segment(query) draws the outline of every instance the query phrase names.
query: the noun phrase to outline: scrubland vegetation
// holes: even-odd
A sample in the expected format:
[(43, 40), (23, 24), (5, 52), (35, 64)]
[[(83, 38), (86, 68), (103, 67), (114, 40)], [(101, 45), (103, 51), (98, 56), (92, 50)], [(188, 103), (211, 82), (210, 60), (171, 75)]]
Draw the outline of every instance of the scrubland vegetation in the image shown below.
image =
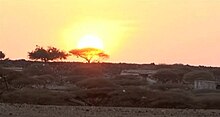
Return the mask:
[[(49, 63), (41, 62), (34, 62), (22, 60), (13, 61), (9, 60), (2, 60), (0, 63), (0, 73), (1, 77), (0, 82), (0, 102), (7, 103), (22, 103), (46, 105), (67, 105), (96, 106), (131, 107), (141, 107), (164, 108), (191, 108), (220, 109), (220, 90), (193, 90), (190, 83), (195, 79), (220, 80), (220, 68), (216, 68), (200, 66), (197, 67), (193, 66), (177, 64), (172, 65), (136, 64), (131, 64), (93, 63), (88, 64), (80, 63), (50, 62)], [(152, 85), (145, 80), (134, 76), (121, 76), (120, 72), (126, 69), (136, 69), (157, 70), (157, 72), (151, 77), (158, 82)], [(16, 68), (22, 68), (22, 71), (16, 71)]]

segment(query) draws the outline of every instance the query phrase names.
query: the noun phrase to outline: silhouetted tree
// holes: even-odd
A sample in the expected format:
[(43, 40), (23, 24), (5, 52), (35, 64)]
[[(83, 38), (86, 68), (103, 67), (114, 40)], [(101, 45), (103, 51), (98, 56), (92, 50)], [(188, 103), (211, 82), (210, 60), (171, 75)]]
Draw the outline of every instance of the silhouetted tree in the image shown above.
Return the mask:
[(60, 60), (65, 59), (70, 55), (64, 52), (65, 51), (60, 51), (60, 50), (54, 47), (48, 47), (48, 49), (44, 49), (43, 47), (37, 46), (36, 46), (35, 50), (31, 52), (28, 52), (28, 54), (29, 58), (34, 60), (38, 60), (40, 59), (42, 61), (47, 62), (51, 60), (55, 60), (60, 59)]
[(109, 58), (109, 55), (108, 55), (101, 50), (96, 48), (84, 48), (82, 49), (76, 49), (69, 51), (72, 55), (74, 55), (78, 57), (80, 57), (84, 59), (89, 63), (93, 62), (91, 61), (98, 62), (105, 59)]
[(4, 58), (5, 58), (5, 54), (1, 51), (0, 52), (0, 60)]
[(58, 59), (62, 60), (63, 59), (68, 59), (66, 58), (70, 55), (64, 52), (65, 51), (60, 51), (60, 50), (54, 47), (48, 47), (47, 51), (49, 55), (49, 59), (48, 57), (49, 60), (54, 60)]
[(49, 56), (47, 52), (48, 51), (43, 48), (44, 47), (36, 46), (35, 50), (31, 52), (28, 52), (28, 55), (30, 59), (37, 60), (39, 59), (45, 62), (46, 62), (50, 59), (48, 59), (49, 57), (47, 56)]

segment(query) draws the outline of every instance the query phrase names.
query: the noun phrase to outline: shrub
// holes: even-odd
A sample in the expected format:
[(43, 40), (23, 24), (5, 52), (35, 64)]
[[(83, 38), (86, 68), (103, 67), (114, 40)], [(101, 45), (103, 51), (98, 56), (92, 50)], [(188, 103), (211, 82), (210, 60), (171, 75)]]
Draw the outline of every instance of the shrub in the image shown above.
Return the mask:
[(109, 96), (108, 102), (107, 100), (106, 102), (106, 106), (114, 106), (133, 107), (144, 107), (163, 108), (189, 108), (193, 107), (193, 102), (192, 98), (188, 95), (187, 94), (175, 93), (177, 92), (154, 91), (137, 87), (122, 87), (122, 88), (115, 90), (108, 94)]
[(77, 75), (85, 75), (91, 77), (99, 77), (103, 75), (102, 68), (102, 67), (95, 64), (90, 64), (86, 65), (80, 65), (76, 66), (74, 70), (73, 71), (74, 74)]
[(169, 69), (161, 69), (157, 71), (158, 72), (154, 74), (153, 77), (154, 78), (160, 82), (164, 83), (171, 82), (179, 82), (180, 81), (180, 77), (174, 72)]
[(26, 77), (25, 75), (20, 72), (10, 70), (6, 69), (4, 69), (0, 68), (0, 74), (5, 77), (8, 83), (9, 83), (13, 80)]
[(151, 101), (148, 107), (157, 108), (183, 108), (181, 109), (188, 108), (194, 108), (194, 105), (193, 98), (192, 98), (188, 95), (180, 93), (172, 92), (157, 92), (160, 93), (155, 96), (153, 101)]
[(215, 79), (214, 75), (210, 72), (206, 71), (191, 71), (193, 72), (188, 72), (190, 73), (185, 74), (183, 78), (184, 82), (188, 83), (192, 83), (196, 80), (215, 80)]
[(77, 105), (79, 104), (73, 103), (67, 100), (69, 100), (75, 97), (74, 95), (68, 93), (62, 92), (54, 92), (44, 89), (38, 89), (22, 88), (23, 89), (13, 91), (11, 92), (7, 92), (2, 94), (0, 98), (1, 98), (2, 102), (19, 103), (37, 104), (44, 105)]
[(179, 77), (180, 79), (181, 77), (181, 81), (184, 75), (185, 74), (192, 71), (192, 69), (191, 68), (187, 66), (177, 65), (173, 65), (173, 68), (171, 69), (170, 70), (176, 73)]
[(53, 69), (49, 64), (41, 63), (35, 63), (33, 64), (32, 64), (28, 66), (25, 68), (24, 68), (23, 72), (28, 75), (32, 76), (37, 75), (52, 74), (54, 74), (54, 70)]
[(64, 82), (68, 82), (74, 84), (78, 82), (89, 78), (89, 77), (82, 75), (73, 75), (69, 76), (65, 76), (63, 79)]
[(21, 88), (34, 85), (42, 85), (45, 83), (41, 81), (36, 79), (29, 78), (25, 77), (27, 78), (21, 78), (11, 81), (10, 85), (14, 87), (15, 88)]
[[(109, 96), (109, 98), (107, 102), (106, 101), (106, 106), (115, 106), (132, 107), (146, 107), (147, 105), (148, 100), (152, 100), (156, 95), (156, 93), (150, 90), (145, 89), (134, 86), (127, 86), (129, 87), (124, 87), (118, 88), (118, 89), (113, 91), (108, 94)], [(146, 99), (143, 99), (144, 98)]]
[(77, 99), (82, 100), (88, 105), (99, 106), (105, 106), (107, 102), (109, 97), (109, 93), (110, 93), (115, 90), (117, 89), (113, 87), (114, 88), (110, 87), (106, 87), (104, 88), (96, 88), (84, 90), (79, 90), (73, 93), (76, 95), (77, 95)]
[(212, 69), (211, 71), (215, 77), (216, 79), (220, 81), (220, 69), (218, 68), (214, 68), (216, 69)]
[(176, 83), (171, 83), (173, 84), (169, 83), (171, 84), (158, 84), (152, 85), (149, 87), (153, 90), (159, 90), (163, 91), (172, 89), (179, 90), (188, 90), (191, 88), (187, 85)]
[(79, 87), (90, 89), (91, 88), (98, 88), (111, 87), (115, 87), (116, 85), (106, 79), (100, 78), (89, 78), (91, 79), (86, 79), (78, 82), (75, 84)]
[(115, 84), (122, 86), (146, 86), (149, 84), (147, 83), (149, 82), (145, 81), (135, 78), (135, 76), (118, 76), (109, 80)]
[[(43, 82), (37, 79), (33, 79), (28, 77), (24, 74), (21, 72), (14, 71), (5, 69), (0, 69), (0, 74), (1, 74), (6, 78), (6, 82), (7, 82), (10, 88), (20, 88), (33, 85), (36, 84), (43, 84)], [(4, 84), (2, 82), (2, 85), (6, 88)]]
[(40, 81), (44, 83), (49, 83), (58, 81), (59, 80), (51, 75), (47, 74), (46, 75), (42, 75), (34, 76), (31, 78), (39, 81)]
[(195, 97), (194, 99), (196, 103), (197, 107), (197, 108), (210, 109), (220, 109), (220, 100), (219, 96), (220, 97), (219, 93), (211, 93), (213, 94), (208, 93), (208, 95), (200, 95)]

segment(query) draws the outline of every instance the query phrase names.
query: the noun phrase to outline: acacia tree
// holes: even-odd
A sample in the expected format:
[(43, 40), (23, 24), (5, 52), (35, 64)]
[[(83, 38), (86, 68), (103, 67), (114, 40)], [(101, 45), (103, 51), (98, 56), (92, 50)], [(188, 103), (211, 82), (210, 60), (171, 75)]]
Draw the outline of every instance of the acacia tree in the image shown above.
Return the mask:
[(54, 47), (48, 47), (48, 49), (44, 49), (43, 47), (37, 46), (36, 46), (35, 50), (31, 52), (28, 52), (28, 54), (29, 58), (34, 60), (38, 60), (40, 59), (42, 61), (46, 62), (54, 60), (61, 59), (59, 60), (65, 59), (70, 55), (64, 52), (65, 51), (60, 51), (60, 50)]
[(49, 59), (50, 60), (54, 60), (58, 59), (62, 60), (63, 59), (68, 59), (66, 58), (70, 55), (66, 53), (67, 52), (61, 51), (58, 49), (54, 47), (48, 47), (47, 51), (49, 56), (48, 60)]
[(105, 53), (103, 53), (105, 52), (101, 50), (96, 48), (83, 48), (81, 49), (76, 49), (69, 51), (72, 55), (83, 58), (84, 59), (89, 63), (93, 62), (91, 61), (98, 62), (105, 59), (109, 58), (109, 55)]
[(0, 60), (4, 59), (5, 58), (5, 54), (1, 51), (0, 52)]

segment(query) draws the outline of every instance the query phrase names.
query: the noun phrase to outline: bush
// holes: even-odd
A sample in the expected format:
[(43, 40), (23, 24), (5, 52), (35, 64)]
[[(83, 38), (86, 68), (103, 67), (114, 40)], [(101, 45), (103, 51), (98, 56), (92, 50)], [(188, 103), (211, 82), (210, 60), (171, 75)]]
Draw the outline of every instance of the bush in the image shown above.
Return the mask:
[(214, 75), (210, 72), (206, 71), (191, 71), (193, 72), (188, 72), (190, 73), (185, 74), (183, 78), (184, 82), (188, 83), (192, 83), (196, 80), (215, 80), (215, 79)]
[(79, 90), (73, 93), (77, 96), (77, 99), (82, 100), (88, 105), (95, 106), (105, 106), (107, 102), (109, 97), (109, 93), (110, 93), (115, 90), (117, 89), (113, 87), (114, 88), (110, 87), (105, 87), (107, 88), (96, 88), (84, 90)]
[(154, 78), (160, 82), (164, 83), (171, 82), (180, 82), (181, 78), (174, 72), (169, 69), (161, 69), (157, 71), (158, 72), (154, 74), (153, 77)]
[(99, 77), (103, 75), (102, 68), (101, 66), (98, 66), (98, 64), (89, 64), (87, 65), (79, 65), (75, 67), (73, 71), (74, 75), (83, 75), (91, 77)]
[(89, 77), (82, 75), (70, 75), (72, 76), (67, 76), (63, 78), (64, 82), (69, 82), (73, 84), (75, 84), (75, 83), (89, 78)]
[(149, 107), (154, 108), (182, 108), (180, 109), (189, 108), (194, 108), (195, 104), (194, 106), (193, 98), (192, 98), (188, 95), (180, 93), (172, 92), (160, 92), (160, 94), (157, 94), (154, 98), (154, 100), (150, 102)]
[(119, 76), (121, 77), (118, 76), (109, 80), (115, 84), (122, 86), (146, 86), (149, 84), (147, 83), (149, 82), (145, 81), (135, 78), (133, 77), (135, 76)]
[(23, 73), (19, 72), (6, 69), (4, 69), (0, 68), (0, 75), (4, 76), (9, 84), (12, 80), (15, 80), (21, 78), (25, 78), (26, 77)]
[(214, 68), (216, 69), (213, 69), (209, 72), (212, 72), (216, 79), (220, 81), (220, 69), (218, 68)]
[(105, 105), (108, 106), (114, 106), (131, 107), (147, 107), (147, 104), (148, 100), (152, 100), (156, 95), (156, 93), (150, 90), (145, 89), (134, 86), (129, 86), (127, 87), (123, 87), (113, 91), (108, 94), (109, 96), (109, 98)]
[(58, 79), (51, 75), (47, 74), (43, 75), (33, 76), (31, 78), (42, 82), (46, 84), (47, 83), (57, 82), (58, 80)]
[(15, 103), (25, 103), (32, 104), (49, 105), (79, 105), (75, 103), (71, 103), (71, 102), (67, 100), (69, 100), (75, 97), (75, 96), (68, 93), (60, 92), (54, 92), (44, 89), (38, 89), (22, 88), (24, 89), (17, 90), (10, 92), (3, 93), (0, 98), (0, 101), (6, 103), (6, 102)]
[(195, 97), (194, 99), (196, 103), (197, 107), (198, 106), (197, 108), (208, 109), (220, 109), (220, 100), (219, 96), (220, 97), (219, 93), (209, 93), (206, 95), (200, 95)]
[(116, 85), (106, 79), (100, 78), (89, 78), (91, 79), (86, 79), (78, 82), (75, 84), (79, 87), (90, 89), (91, 88), (98, 88), (111, 87), (115, 87)]
[(14, 87), (15, 88), (21, 88), (34, 85), (42, 85), (45, 83), (36, 79), (28, 78), (20, 78), (12, 81), (11, 81), (10, 85)]
[(191, 88), (187, 85), (181, 84), (177, 83), (179, 84), (175, 83), (171, 83), (173, 84), (158, 84), (152, 85), (149, 87), (153, 90), (159, 90), (163, 91), (172, 89), (179, 90), (188, 90)]
[(181, 77), (181, 81), (184, 75), (185, 74), (192, 71), (190, 67), (186, 66), (182, 66), (174, 65), (172, 69), (169, 69), (173, 72), (176, 73), (179, 77), (180, 79)]
[(49, 64), (43, 63), (34, 63), (36, 64), (32, 64), (28, 66), (25, 68), (24, 68), (23, 72), (28, 75), (30, 76), (39, 75), (52, 74), (50, 75), (54, 74), (54, 70), (53, 69)]
[(155, 91), (145, 89), (137, 87), (123, 87), (123, 88), (112, 91), (109, 95), (110, 98), (106, 102), (106, 106), (114, 106), (133, 107), (142, 107), (161, 108), (189, 108), (193, 107), (193, 101), (190, 97), (189, 95), (173, 92)]

